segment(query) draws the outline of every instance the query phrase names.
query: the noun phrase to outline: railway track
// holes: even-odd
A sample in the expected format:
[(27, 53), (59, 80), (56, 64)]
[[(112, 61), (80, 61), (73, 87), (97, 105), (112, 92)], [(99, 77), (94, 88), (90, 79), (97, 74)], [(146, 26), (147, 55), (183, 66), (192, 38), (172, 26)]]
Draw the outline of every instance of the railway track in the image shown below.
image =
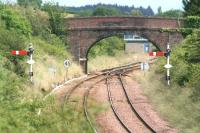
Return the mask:
[(115, 73), (120, 73), (122, 71), (124, 72), (125, 69), (128, 73), (128, 71), (132, 71), (134, 69), (139, 69), (140, 67), (140, 63), (142, 62), (134, 62), (136, 63), (132, 63), (118, 67), (115, 67), (110, 69), (106, 69), (102, 70), (100, 74), (93, 75), (88, 78), (83, 80), (79, 82), (68, 91), (65, 94), (63, 99), (64, 99), (62, 103), (62, 109), (64, 109), (65, 102), (66, 104), (69, 100), (71, 96), (74, 92), (76, 90), (82, 85), (86, 82), (87, 82), (100, 77), (101, 76), (107, 75), (107, 73), (113, 74), (113, 73), (117, 74)]
[(83, 106), (84, 110), (84, 114), (90, 126), (94, 132), (94, 133), (98, 133), (97, 129), (92, 122), (92, 121), (89, 115), (87, 102), (89, 97), (90, 92), (94, 87), (96, 85), (99, 83), (104, 81), (105, 80), (107, 79), (105, 78), (103, 79), (102, 79), (96, 82), (86, 91), (84, 95)]
[(144, 120), (136, 110), (127, 92), (122, 78), (122, 77), (121, 73), (119, 76), (120, 82), (122, 86), (122, 88), (126, 97), (127, 100), (132, 110), (140, 121), (142, 122), (145, 127), (151, 131), (151, 132), (156, 133), (156, 131)]
[(107, 89), (109, 102), (113, 112), (115, 116), (122, 126), (127, 132), (131, 133), (131, 130), (124, 122), (120, 117), (114, 105), (113, 98), (112, 97), (111, 90), (109, 85), (109, 81), (107, 80), (109, 80), (107, 76), (106, 81)]
[(131, 132), (131, 130), (124, 122), (119, 116), (113, 103), (112, 97), (109, 85), (108, 86), (109, 79), (110, 77), (115, 76), (117, 75), (121, 84), (122, 88), (127, 99), (129, 105), (131, 106), (132, 110), (140, 120), (145, 126), (147, 128), (152, 132), (155, 132), (142, 118), (136, 110), (135, 110), (133, 105), (127, 93), (123, 82), (122, 75), (134, 70), (139, 69), (140, 69), (140, 63), (142, 62), (135, 62), (137, 63), (133, 63), (119, 67), (111, 68), (113, 69), (107, 69), (100, 72), (102, 73), (95, 75), (93, 75), (81, 81), (74, 86), (65, 94), (64, 99), (62, 106), (64, 112), (64, 105), (69, 102), (69, 100), (71, 97), (81, 86), (90, 82), (93, 82), (93, 84), (88, 87), (87, 85), (87, 89), (82, 94), (83, 99), (82, 100), (82, 106), (84, 113), (85, 118), (88, 123), (90, 127), (93, 131), (94, 133), (98, 133), (98, 131), (94, 124), (93, 124), (88, 111), (88, 100), (90, 92), (94, 87), (96, 85), (101, 82), (106, 81), (108, 94), (109, 101), (114, 114), (119, 122), (127, 132)]
[[(108, 76), (106, 80), (107, 89), (109, 102), (113, 112), (116, 118), (124, 129), (128, 132), (130, 133), (134, 132), (131, 128), (126, 125), (126, 121), (124, 120), (123, 119), (120, 115), (117, 110), (117, 108), (114, 103), (113, 98), (109, 81), (109, 78), (112, 78)], [(117, 77), (119, 80), (120, 85), (122, 90), (123, 90), (124, 95), (126, 98), (126, 100), (131, 108), (132, 112), (136, 115), (139, 120), (150, 132), (155, 133), (157, 132), (142, 118), (136, 110), (133, 104), (132, 103), (131, 99), (130, 99), (125, 87), (122, 77), (122, 73), (117, 76)]]

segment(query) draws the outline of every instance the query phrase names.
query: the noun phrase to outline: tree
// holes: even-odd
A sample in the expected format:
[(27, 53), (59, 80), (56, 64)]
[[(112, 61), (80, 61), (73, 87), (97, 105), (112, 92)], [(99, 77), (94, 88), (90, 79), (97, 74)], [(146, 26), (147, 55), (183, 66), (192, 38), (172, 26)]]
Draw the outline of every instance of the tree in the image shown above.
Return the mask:
[(157, 14), (161, 14), (162, 13), (162, 9), (160, 5), (157, 10)]
[(100, 7), (97, 7), (94, 11), (92, 15), (95, 16), (116, 16), (120, 15), (120, 11), (115, 8), (109, 8), (102, 6), (98, 6)]
[(134, 9), (131, 11), (131, 15), (134, 16), (143, 16), (142, 12), (138, 9)]
[(153, 16), (154, 14), (154, 13), (151, 7), (149, 5), (148, 8), (147, 8), (145, 13), (142, 14), (149, 16)]
[(42, 3), (42, 0), (17, 0), (17, 3), (21, 6), (27, 7), (28, 6), (33, 6), (35, 8), (40, 8)]
[(168, 11), (156, 14), (156, 16), (167, 17), (182, 17), (183, 16), (183, 12), (180, 10), (170, 10)]
[(200, 1), (198, 0), (184, 0), (182, 1), (184, 6), (185, 7), (183, 7), (185, 11), (184, 14), (184, 16), (200, 16), (200, 7), (199, 9), (200, 5)]
[(57, 4), (59, 3), (54, 4), (56, 3), (45, 3), (43, 7), (43, 10), (47, 12), (48, 12), (50, 19), (49, 17), (51, 31), (52, 33), (60, 36), (61, 35), (63, 35), (64, 29), (63, 15), (61, 14), (64, 12), (62, 8)]

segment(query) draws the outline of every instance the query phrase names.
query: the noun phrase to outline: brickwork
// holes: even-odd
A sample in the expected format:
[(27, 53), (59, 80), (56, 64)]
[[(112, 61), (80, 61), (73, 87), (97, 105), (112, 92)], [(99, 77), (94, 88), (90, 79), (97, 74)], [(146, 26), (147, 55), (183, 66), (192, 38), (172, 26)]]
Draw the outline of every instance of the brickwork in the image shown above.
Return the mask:
[[(178, 21), (177, 19), (165, 18), (161, 18), (139, 17), (88, 17), (86, 18), (74, 18), (66, 19), (66, 25), (68, 32), (67, 38), (66, 39), (68, 42), (70, 46), (71, 52), (74, 56), (76, 60), (80, 62), (84, 69), (86, 73), (87, 71), (87, 55), (90, 48), (97, 42), (105, 38), (113, 36), (122, 36), (127, 33), (136, 34), (147, 39), (153, 43), (157, 48), (161, 50), (165, 50), (166, 49), (166, 45), (169, 41), (172, 46), (178, 43), (182, 40), (182, 35), (178, 32), (170, 33), (170, 34), (166, 32), (161, 32), (161, 29), (164, 28), (177, 29), (181, 27), (182, 23), (182, 21)], [(84, 60), (80, 61), (79, 60), (80, 58)]]

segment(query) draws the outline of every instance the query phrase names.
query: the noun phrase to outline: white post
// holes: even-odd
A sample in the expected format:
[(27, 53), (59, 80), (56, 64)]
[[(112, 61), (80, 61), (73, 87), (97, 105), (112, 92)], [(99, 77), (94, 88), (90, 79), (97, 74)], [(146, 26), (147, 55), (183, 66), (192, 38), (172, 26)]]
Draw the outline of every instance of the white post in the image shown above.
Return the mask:
[[(167, 84), (170, 85), (170, 67), (169, 67), (167, 69)], [(169, 66), (170, 65), (170, 55), (168, 55), (167, 58), (167, 65)], [(168, 42), (167, 49), (168, 50), (170, 50), (170, 46)]]
[(167, 70), (166, 81), (167, 79), (167, 84), (170, 85), (170, 69), (172, 66), (170, 63), (170, 51), (171, 53), (170, 48), (169, 42), (167, 45), (166, 55), (167, 59), (167, 64), (164, 66)]
[[(33, 81), (33, 64), (31, 62), (30, 67), (30, 79), (32, 83)], [(30, 55), (30, 59), (32, 62), (33, 59), (33, 55), (31, 53)]]
[(28, 49), (28, 53), (29, 59), (27, 62), (29, 65), (30, 63), (30, 71), (29, 72), (30, 80), (33, 84), (33, 65), (35, 62), (33, 59), (33, 55), (34, 49), (32, 45), (31, 43)]

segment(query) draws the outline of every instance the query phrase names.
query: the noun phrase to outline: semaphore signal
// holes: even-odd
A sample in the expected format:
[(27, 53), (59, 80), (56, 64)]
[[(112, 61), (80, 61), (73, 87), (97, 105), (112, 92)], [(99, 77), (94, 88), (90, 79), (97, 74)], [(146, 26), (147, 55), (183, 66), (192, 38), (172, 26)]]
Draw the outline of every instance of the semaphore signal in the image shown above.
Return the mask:
[(19, 50), (21, 51), (16, 50), (12, 50), (11, 53), (13, 55), (27, 55), (29, 53), (25, 50)]
[(161, 51), (156, 51), (158, 52), (149, 52), (149, 56), (164, 56), (165, 54), (165, 53)]
[(172, 67), (172, 65), (170, 63), (170, 54), (171, 52), (169, 43), (168, 42), (166, 52), (161, 51), (153, 52), (149, 52), (149, 56), (165, 56), (167, 59), (167, 64), (164, 66), (167, 70), (166, 81), (167, 79), (167, 84), (170, 85), (170, 78), (171, 80), (170, 74), (170, 70)]
[(12, 55), (17, 56), (22, 56), (26, 55), (29, 56), (29, 60), (27, 62), (30, 66), (29, 74), (31, 82), (33, 82), (33, 65), (35, 62), (33, 59), (33, 55), (34, 49), (31, 43), (28, 49), (29, 50), (12, 50), (11, 53)]
[(172, 65), (170, 63), (170, 54), (171, 52), (169, 43), (168, 42), (166, 51), (165, 55), (167, 59), (167, 64), (164, 66), (167, 70), (166, 81), (167, 79), (167, 84), (170, 85), (170, 78), (171, 80), (170, 75), (170, 68), (172, 68)]

